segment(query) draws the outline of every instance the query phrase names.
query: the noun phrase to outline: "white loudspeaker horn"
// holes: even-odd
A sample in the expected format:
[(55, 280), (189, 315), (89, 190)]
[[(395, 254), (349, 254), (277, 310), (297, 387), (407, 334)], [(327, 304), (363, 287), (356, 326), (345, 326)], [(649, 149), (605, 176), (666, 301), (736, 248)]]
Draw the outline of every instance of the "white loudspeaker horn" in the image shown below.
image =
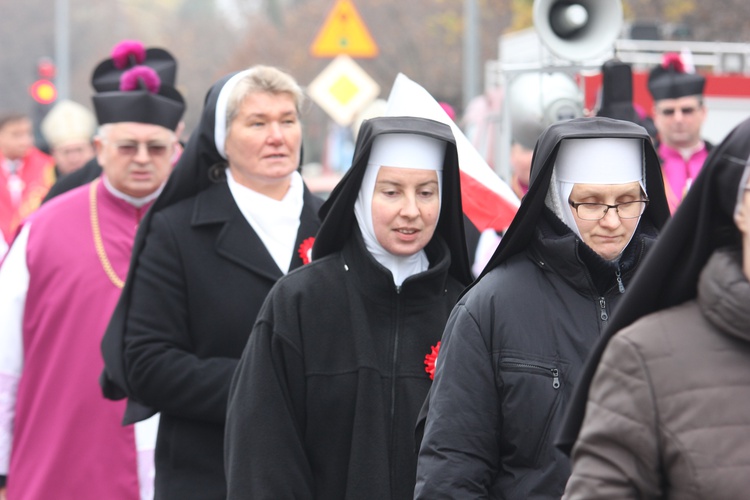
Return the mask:
[(519, 74), (510, 82), (506, 94), (506, 103), (510, 117), (511, 135), (513, 140), (528, 149), (533, 149), (538, 138), (547, 126), (556, 122), (583, 116), (583, 94), (573, 79), (566, 74), (560, 73), (535, 72)]
[(533, 9), (533, 19), (535, 28), (542, 42), (557, 56), (570, 61), (583, 61), (594, 57), (611, 48), (621, 31), (623, 20), (623, 12), (621, 0), (534, 0)]

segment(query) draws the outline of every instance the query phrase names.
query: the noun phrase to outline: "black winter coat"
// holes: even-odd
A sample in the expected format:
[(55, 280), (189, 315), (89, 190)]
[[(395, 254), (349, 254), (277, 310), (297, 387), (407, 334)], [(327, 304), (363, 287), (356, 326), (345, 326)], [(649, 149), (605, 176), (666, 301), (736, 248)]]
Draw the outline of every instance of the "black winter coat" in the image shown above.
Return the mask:
[[(570, 471), (569, 461), (552, 443), (563, 417), (566, 405), (590, 347), (595, 344), (611, 313), (621, 296), (614, 267), (599, 269), (597, 281), (609, 283), (600, 292), (582, 258), (591, 258), (591, 251), (570, 232), (561, 236), (541, 236), (541, 229), (526, 251), (516, 255), (487, 274), (458, 303), (447, 324), (439, 361), (448, 375), (437, 378), (430, 401), (430, 412), (420, 454), (417, 499), (485, 498), (560, 498)], [(656, 235), (638, 234), (622, 261), (621, 280), (626, 288), (646, 249), (653, 244)], [(459, 461), (444, 460), (446, 450), (472, 450)], [(457, 393), (469, 393), (475, 397), (452, 398)]]
[[(313, 246), (313, 262), (279, 280), (263, 306), (233, 380), (227, 414), (225, 457), (229, 499), (306, 499), (407, 500), (413, 496), (416, 466), (413, 426), (432, 381), (425, 363), (440, 339), (452, 306), (471, 278), (465, 245), (457, 150), (449, 126), (427, 119), (408, 117), (378, 117), (362, 123), (352, 165), (319, 212), (324, 219)], [(440, 215), (430, 242), (424, 249), (430, 267), (409, 277), (398, 288), (390, 271), (375, 260), (366, 247), (353, 210), (376, 138), (383, 134), (418, 134), (444, 141)]]
[[(161, 412), (155, 459), (157, 471), (155, 490), (158, 499), (195, 500), (224, 499), (226, 494), (223, 461), (224, 422), (231, 379), (263, 300), (282, 273), (233, 200), (226, 182), (218, 182), (196, 196), (178, 203), (154, 214), (133, 281), (129, 315), (127, 321), (123, 355), (132, 398)], [(306, 190), (295, 249), (315, 234), (319, 226), (317, 210), (322, 202)], [(303, 265), (296, 251), (291, 264), (292, 269)]]
[(437, 235), (426, 248), (431, 268), (406, 280), (398, 291), (389, 272), (370, 256), (357, 230), (342, 251), (317, 260), (280, 280), (263, 307), (232, 384), (227, 424), (226, 458), (229, 499), (310, 499), (403, 500), (412, 498), (416, 468), (416, 455), (412, 428), (431, 383), (424, 360), (438, 342), (451, 309), (464, 286), (448, 274), (451, 258), (446, 243)]
[[(552, 445), (569, 399), (588, 352), (597, 340), (643, 256), (669, 215), (658, 159), (646, 130), (632, 123), (602, 118), (587, 118), (555, 123), (538, 140), (532, 161), (531, 184), (515, 218), (481, 276), (459, 301), (447, 324), (438, 359), (419, 456), (415, 499), (491, 498), (561, 498), (570, 470), (568, 459)], [(561, 140), (601, 137), (637, 139), (643, 143), (645, 179), (650, 201), (628, 246), (618, 261), (606, 261), (580, 240), (545, 204)]]

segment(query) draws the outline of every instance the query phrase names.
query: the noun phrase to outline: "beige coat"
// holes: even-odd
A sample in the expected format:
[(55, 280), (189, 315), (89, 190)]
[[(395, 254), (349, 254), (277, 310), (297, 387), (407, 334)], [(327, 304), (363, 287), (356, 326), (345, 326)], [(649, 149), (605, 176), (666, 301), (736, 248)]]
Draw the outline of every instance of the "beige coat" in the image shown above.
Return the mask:
[(750, 284), (742, 273), (739, 254), (723, 251), (714, 254), (701, 275), (697, 300), (647, 316), (617, 334), (608, 345), (592, 384), (583, 427), (573, 451), (573, 471), (564, 495), (566, 499), (599, 498), (741, 499), (750, 497)]

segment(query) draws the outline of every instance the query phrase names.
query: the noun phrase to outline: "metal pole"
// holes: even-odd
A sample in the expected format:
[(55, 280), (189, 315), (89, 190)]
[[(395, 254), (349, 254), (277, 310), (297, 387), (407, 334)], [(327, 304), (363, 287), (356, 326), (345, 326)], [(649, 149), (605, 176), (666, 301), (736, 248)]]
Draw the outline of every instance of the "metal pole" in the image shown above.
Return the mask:
[(480, 30), (477, 0), (464, 0), (464, 28), (463, 51), (463, 105), (465, 109), (473, 98), (480, 94), (479, 83), (479, 48)]
[(70, 94), (70, 62), (69, 31), (69, 0), (55, 0), (55, 54), (56, 76), (55, 81), (58, 93), (58, 100), (68, 99)]

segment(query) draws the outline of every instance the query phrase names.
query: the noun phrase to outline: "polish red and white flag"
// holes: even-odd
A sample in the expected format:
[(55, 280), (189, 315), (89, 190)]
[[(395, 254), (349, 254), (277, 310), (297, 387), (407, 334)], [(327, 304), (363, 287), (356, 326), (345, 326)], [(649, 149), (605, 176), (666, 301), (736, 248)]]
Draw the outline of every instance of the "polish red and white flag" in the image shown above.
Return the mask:
[(480, 232), (490, 229), (501, 232), (507, 230), (521, 202), (507, 183), (495, 173), (453, 120), (427, 90), (400, 72), (395, 80), (387, 102), (385, 116), (413, 116), (430, 119), (450, 125), (456, 140), (461, 178), (462, 203), (464, 213)]

